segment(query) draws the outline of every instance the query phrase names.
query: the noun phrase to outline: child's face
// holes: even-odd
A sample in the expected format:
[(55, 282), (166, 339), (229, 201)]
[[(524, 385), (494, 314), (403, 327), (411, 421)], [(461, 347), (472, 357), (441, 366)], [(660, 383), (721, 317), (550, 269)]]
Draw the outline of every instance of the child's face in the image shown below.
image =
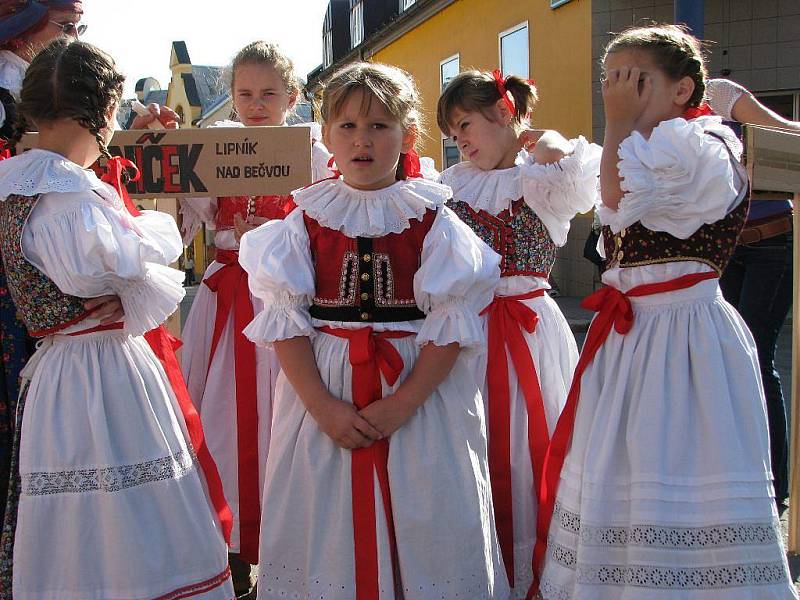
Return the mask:
[(394, 184), (400, 153), (412, 150), (416, 132), (404, 130), (401, 123), (388, 113), (384, 105), (373, 97), (364, 98), (363, 92), (359, 91), (350, 95), (339, 112), (323, 126), (323, 139), (329, 151), (334, 155), (337, 168), (341, 171), (346, 183), (358, 189), (371, 190), (380, 189)]
[(242, 124), (249, 126), (278, 126), (284, 124), (288, 111), (295, 105), (296, 97), (288, 93), (286, 85), (277, 71), (273, 66), (264, 64), (242, 64), (235, 69), (233, 87), (233, 102)]
[[(640, 72), (638, 91), (641, 102), (632, 101), (631, 106), (638, 106), (630, 117), (634, 123), (633, 129), (647, 136), (660, 122), (681, 116), (694, 89), (694, 85), (691, 79), (687, 77), (677, 80), (672, 79), (656, 64), (652, 54), (646, 51), (635, 49), (624, 49), (608, 54), (604, 64), (604, 71), (607, 78), (615, 71), (638, 68)], [(645, 90), (644, 79), (649, 79), (652, 90)], [(646, 98), (642, 96), (643, 92), (647, 94)]]
[(480, 111), (466, 111), (458, 107), (453, 110), (450, 119), (450, 134), (464, 158), (480, 169), (486, 171), (495, 169), (512, 167), (520, 149), (514, 129), (507, 123), (510, 117), (495, 106), (489, 112), (489, 118)]

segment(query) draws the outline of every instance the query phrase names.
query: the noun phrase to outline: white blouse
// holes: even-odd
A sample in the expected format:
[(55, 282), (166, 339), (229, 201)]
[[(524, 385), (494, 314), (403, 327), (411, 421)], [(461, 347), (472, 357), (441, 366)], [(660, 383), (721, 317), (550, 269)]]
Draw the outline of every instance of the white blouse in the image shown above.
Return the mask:
[[(298, 336), (313, 336), (315, 327), (326, 325), (344, 328), (361, 328), (363, 323), (334, 322), (312, 319), (308, 310), (315, 293), (315, 269), (303, 216), (307, 214), (324, 226), (338, 230), (349, 236), (379, 237), (391, 233), (399, 233), (410, 227), (410, 219), (420, 219), (427, 209), (437, 209), (437, 215), (423, 243), (420, 267), (414, 277), (413, 288), (417, 305), (427, 315), (424, 321), (370, 324), (376, 331), (399, 330), (416, 332), (416, 343), (443, 345), (455, 342), (465, 347), (479, 347), (484, 343), (479, 312), (490, 302), (499, 277), (499, 257), (444, 205), (450, 194), (449, 188), (423, 179), (399, 181), (384, 189), (373, 191), (356, 190), (339, 179), (324, 182), (297, 192), (294, 198), (298, 208), (282, 221), (271, 221), (244, 235), (241, 240), (240, 263), (249, 274), (250, 288), (253, 294), (263, 300), (265, 308), (244, 331), (253, 342), (261, 345)], [(340, 269), (339, 259), (329, 268)], [(315, 268), (328, 268), (318, 263)]]
[[(662, 231), (686, 240), (704, 225), (713, 223), (725, 217), (746, 198), (747, 175), (740, 162), (741, 144), (729, 128), (721, 124), (721, 118), (708, 116), (688, 121), (680, 117), (660, 123), (647, 139), (636, 131), (623, 141), (619, 150), (619, 167), (624, 195), (617, 210), (607, 207), (598, 199), (597, 211), (601, 221), (615, 233), (637, 222), (654, 231)], [(626, 268), (613, 267), (602, 274), (604, 282), (624, 291), (641, 284), (667, 280), (691, 273), (710, 271), (710, 267), (704, 263), (688, 261)], [(710, 131), (725, 140), (709, 135)]]
[[(27, 196), (42, 195), (32, 212), (23, 232), (22, 248), (26, 258), (53, 281), (66, 294), (87, 298), (113, 294), (120, 297), (124, 311), (124, 330), (132, 335), (140, 335), (160, 325), (175, 311), (184, 296), (183, 273), (166, 265), (175, 261), (182, 251), (181, 239), (173, 218), (165, 213), (145, 211), (138, 217), (131, 216), (114, 189), (97, 178), (95, 174), (55, 153), (42, 150), (30, 150), (22, 155), (0, 162), (0, 202), (13, 193)], [(98, 320), (90, 317), (64, 331), (78, 331), (97, 326)]]

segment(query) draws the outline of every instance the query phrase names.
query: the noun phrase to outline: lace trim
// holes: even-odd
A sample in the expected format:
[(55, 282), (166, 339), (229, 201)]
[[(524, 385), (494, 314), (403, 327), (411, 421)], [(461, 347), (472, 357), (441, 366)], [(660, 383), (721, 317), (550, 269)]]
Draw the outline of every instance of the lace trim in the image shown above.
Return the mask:
[(104, 200), (109, 201), (116, 207), (120, 202), (104, 183), (100, 181), (92, 171), (84, 169), (60, 155), (49, 151), (34, 149), (16, 157), (8, 164), (0, 164), (0, 199), (11, 195), (32, 196), (53, 192), (66, 193), (73, 192), (98, 191)]
[(440, 181), (453, 189), (454, 200), (466, 202), (476, 211), (484, 210), (494, 217), (504, 210), (508, 210), (511, 204), (523, 196), (520, 166), (527, 160), (527, 154), (521, 152), (516, 161), (516, 165), (510, 168), (487, 171), (483, 171), (467, 162), (463, 162), (449, 168), (440, 175)]
[(193, 469), (195, 457), (189, 450), (184, 450), (172, 455), (131, 465), (55, 472), (36, 472), (22, 475), (22, 494), (26, 496), (40, 496), (71, 493), (82, 493), (100, 491), (108, 493), (115, 492), (153, 482), (182, 478)]
[(705, 527), (670, 527), (658, 525), (634, 525), (627, 527), (607, 527), (581, 526), (580, 515), (565, 509), (557, 503), (554, 509), (553, 519), (563, 530), (579, 535), (581, 544), (588, 546), (611, 546), (618, 547), (629, 546), (680, 549), (699, 549), (722, 548), (736, 546), (771, 545), (778, 543), (778, 531), (773, 523), (746, 523), (724, 524)]

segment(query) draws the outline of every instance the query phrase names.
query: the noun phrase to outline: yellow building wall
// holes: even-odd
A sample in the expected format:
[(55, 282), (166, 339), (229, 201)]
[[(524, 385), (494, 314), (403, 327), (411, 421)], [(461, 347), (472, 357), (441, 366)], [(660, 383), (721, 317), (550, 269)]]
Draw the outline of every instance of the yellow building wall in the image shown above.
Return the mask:
[(371, 60), (397, 65), (414, 75), (423, 98), (427, 135), (422, 141), (422, 155), (433, 157), (439, 169), (442, 165), (442, 139), (436, 123), (435, 110), (440, 91), (440, 62), (456, 54), (460, 55), (461, 71), (471, 68), (490, 71), (499, 67), (499, 34), (527, 20), (529, 35), (529, 76), (536, 81), (540, 100), (533, 113), (534, 127), (556, 129), (569, 138), (580, 134), (591, 138), (591, 0), (574, 0), (556, 9), (551, 9), (548, 0), (457, 0), (452, 4), (374, 55)]

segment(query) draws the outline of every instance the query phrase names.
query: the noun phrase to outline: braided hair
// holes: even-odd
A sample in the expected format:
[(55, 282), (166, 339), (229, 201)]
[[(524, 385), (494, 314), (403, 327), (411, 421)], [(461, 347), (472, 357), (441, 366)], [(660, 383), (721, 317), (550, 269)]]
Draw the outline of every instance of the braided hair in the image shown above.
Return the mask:
[[(33, 60), (27, 70), (20, 95), (19, 110), (25, 118), (37, 125), (61, 119), (73, 119), (93, 135), (103, 156), (111, 159), (103, 134), (108, 125), (109, 117), (120, 101), (123, 92), (124, 76), (118, 72), (112, 57), (90, 44), (60, 37), (44, 48)], [(18, 127), (15, 137), (17, 142), (24, 131), (24, 122)]]
[(629, 28), (618, 35), (606, 46), (604, 58), (614, 52), (624, 50), (640, 50), (648, 52), (668, 77), (675, 81), (689, 76), (695, 84), (694, 92), (686, 105), (697, 108), (703, 101), (705, 96), (706, 82), (708, 76), (701, 42), (687, 31), (685, 27), (671, 24), (663, 24)]

